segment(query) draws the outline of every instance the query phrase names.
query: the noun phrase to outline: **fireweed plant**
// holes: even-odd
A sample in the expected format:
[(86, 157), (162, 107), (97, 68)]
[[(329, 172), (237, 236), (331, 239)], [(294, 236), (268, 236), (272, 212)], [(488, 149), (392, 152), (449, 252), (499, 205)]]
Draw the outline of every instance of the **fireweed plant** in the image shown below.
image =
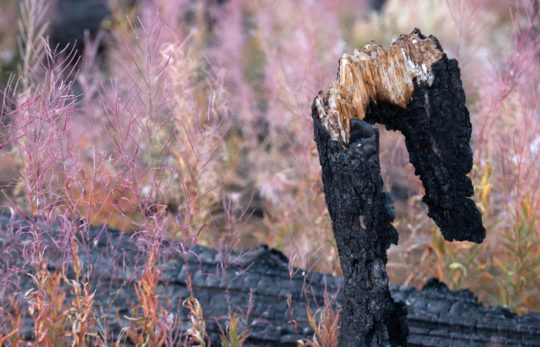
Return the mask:
[[(181, 302), (170, 302), (156, 294), (162, 266), (175, 254), (187, 261), (196, 243), (218, 248), (222, 258), (215, 272), (207, 275), (227, 284), (235, 280), (226, 275), (242, 259), (231, 256), (233, 249), (265, 243), (290, 255), (290, 275), (296, 274), (294, 266), (340, 275), (339, 263), (324, 198), (310, 115), (311, 98), (334, 80), (339, 55), (373, 40), (387, 46), (394, 37), (415, 27), (437, 36), (448, 53), (459, 60), (474, 131), (472, 141), (476, 164), (471, 175), (488, 234), (483, 245), (444, 242), (421, 201), (422, 188), (409, 163), (402, 136), (393, 132), (381, 131), (381, 164), (387, 190), (395, 192), (400, 244), (389, 249), (388, 273), (394, 283), (420, 286), (433, 275), (455, 288), (471, 288), (485, 303), (505, 305), (518, 312), (540, 309), (540, 192), (539, 177), (540, 24), (538, 1), (464, 0), (402, 2), (387, 0), (380, 13), (371, 11), (366, 3), (351, 0), (313, 1), (264, 1), (230, 0), (222, 4), (171, 0), (139, 3), (135, 8), (123, 7), (119, 1), (110, 1), (111, 14), (102, 24), (107, 30), (94, 36), (86, 35), (83, 53), (68, 47), (53, 47), (48, 41), (49, 0), (19, 1), (18, 54), (13, 53), (15, 45), (0, 47), (3, 80), (0, 139), (1, 206), (13, 224), (2, 231), (0, 272), (10, 275), (0, 278), (0, 345), (22, 345), (21, 329), (25, 312), (32, 316), (35, 346), (132, 344), (147, 345), (209, 344), (203, 308), (192, 288), (189, 272), (186, 281), (192, 294)], [(133, 287), (137, 298), (128, 315), (112, 317), (123, 324), (122, 333), (111, 343), (104, 309), (95, 302), (96, 269), (80, 259), (93, 251), (88, 242), (89, 230), (105, 223), (137, 238), (141, 256), (135, 260), (139, 271), (125, 284)], [(339, 308), (334, 293), (327, 293), (324, 307), (309, 307), (307, 319), (315, 332), (313, 340), (299, 340), (300, 345), (329, 346), (337, 344)], [(230, 302), (228, 315), (215, 318), (221, 328), (221, 344), (241, 347), (253, 325), (265, 322), (251, 315), (252, 300), (243, 307), (234, 307)], [(170, 312), (181, 306), (190, 313), (186, 337), (178, 334), (181, 321)], [(16, 279), (26, 273), (31, 267), (33, 288), (23, 292)], [(0, 6), (0, 10), (13, 11), (15, 2)], [(309, 306), (309, 281), (306, 277), (304, 292)], [(16, 74), (3, 76), (17, 64)], [(309, 21), (296, 14), (309, 12)], [(45, 260), (58, 259), (53, 266)]]
[[(472, 141), (476, 165), (471, 175), (476, 188), (475, 200), (482, 210), (489, 231), (485, 243), (478, 246), (467, 243), (448, 243), (441, 238), (435, 225), (426, 215), (426, 209), (421, 200), (423, 189), (410, 164), (402, 136), (393, 132), (381, 131), (381, 164), (387, 189), (397, 194), (395, 225), (400, 234), (400, 245), (390, 248), (388, 269), (390, 277), (396, 283), (420, 286), (431, 276), (439, 277), (454, 289), (469, 287), (486, 303), (505, 305), (518, 312), (540, 308), (538, 285), (539, 196), (538, 145), (540, 135), (538, 123), (539, 70), (538, 3), (533, 1), (467, 1), (463, 0), (403, 2), (388, 0), (380, 13), (370, 12), (356, 2), (333, 1), (322, 4), (308, 1), (265, 3), (228, 1), (218, 25), (215, 59), (228, 70), (226, 85), (235, 114), (232, 139), (240, 132), (244, 165), (255, 168), (250, 176), (264, 202), (265, 233), (261, 239), (289, 254), (296, 253), (296, 265), (336, 274), (340, 272), (324, 198), (308, 109), (313, 96), (334, 78), (337, 60), (343, 51), (351, 51), (373, 39), (387, 46), (400, 33), (410, 32), (414, 26), (435, 34), (452, 57), (459, 59), (474, 131)], [(294, 13), (309, 13), (310, 20), (305, 20)]]

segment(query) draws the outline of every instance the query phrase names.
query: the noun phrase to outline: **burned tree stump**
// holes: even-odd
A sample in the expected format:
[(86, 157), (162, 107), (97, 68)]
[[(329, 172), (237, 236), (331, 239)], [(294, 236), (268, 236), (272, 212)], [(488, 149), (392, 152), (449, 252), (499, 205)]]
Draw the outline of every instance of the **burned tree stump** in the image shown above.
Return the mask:
[(407, 336), (406, 311), (402, 303), (395, 303), (390, 294), (385, 268), (387, 260), (386, 251), (392, 242), (397, 244), (398, 235), (391, 223), (394, 217), (391, 201), (391, 195), (383, 191), (383, 183), (380, 172), (378, 152), (378, 130), (372, 128), (370, 124), (361, 120), (353, 119), (351, 123), (351, 133), (349, 147), (344, 147), (341, 142), (333, 140), (320, 121), (315, 121), (315, 136), (319, 151), (326, 199), (331, 217), (345, 283), (341, 315), (340, 346), (391, 345), (405, 345)]
[(464, 240), (481, 242), (485, 236), (480, 213), (471, 197), (473, 193), (473, 186), (467, 174), (472, 168), (472, 152), (470, 146), (471, 127), (457, 61), (447, 58), (435, 36), (425, 37), (416, 28), (411, 34), (399, 36), (387, 51), (373, 41), (352, 55), (344, 55), (340, 61), (337, 81), (325, 92), (320, 92), (313, 103), (314, 132), (320, 159), (325, 194), (345, 280), (340, 346), (384, 345), (406, 345), (407, 327), (403, 305), (394, 302), (390, 296), (385, 268), (387, 260), (386, 251), (390, 244), (398, 242), (398, 235), (391, 223), (394, 216), (391, 196), (383, 191), (378, 154), (378, 133), (369, 123), (381, 123), (391, 130), (399, 130), (404, 134), (411, 161), (425, 188), (424, 200), (429, 210), (428, 214), (436, 222), (447, 240)]

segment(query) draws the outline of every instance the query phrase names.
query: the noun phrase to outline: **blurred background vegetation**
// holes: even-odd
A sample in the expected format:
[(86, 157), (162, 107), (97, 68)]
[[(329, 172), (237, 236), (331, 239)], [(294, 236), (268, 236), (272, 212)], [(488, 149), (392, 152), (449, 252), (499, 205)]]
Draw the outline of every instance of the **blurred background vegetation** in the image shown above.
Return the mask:
[[(418, 27), (426, 35), (435, 34), (449, 56), (459, 61), (473, 128), (474, 168), (470, 175), (475, 186), (475, 199), (482, 212), (488, 236), (482, 245), (444, 241), (422, 202), (422, 185), (414, 173), (400, 133), (381, 130), (381, 164), (386, 188), (396, 196), (396, 227), (400, 234), (399, 245), (389, 248), (388, 272), (392, 282), (420, 287), (430, 276), (438, 277), (454, 289), (469, 288), (485, 303), (505, 305), (516, 311), (540, 310), (540, 38), (538, 0), (390, 0), (373, 2), (358, 0), (311, 1), (224, 0), (86, 1), (86, 11), (76, 7), (77, 1), (51, 1), (39, 11), (21, 12), (15, 0), (0, 1), (0, 78), (5, 96), (14, 90), (16, 107), (4, 100), (4, 139), (0, 154), (0, 178), (3, 208), (17, 206), (27, 213), (70, 213), (83, 216), (93, 224), (106, 223), (129, 232), (147, 227), (149, 217), (159, 213), (167, 222), (169, 237), (216, 247), (224, 238), (240, 248), (266, 243), (287, 253), (297, 266), (338, 275), (341, 271), (322, 190), (318, 157), (313, 139), (310, 103), (319, 90), (326, 89), (335, 78), (340, 56), (374, 40), (386, 47), (399, 35)], [(62, 60), (72, 49), (62, 50), (72, 39), (77, 39), (75, 59), (59, 64), (71, 68), (56, 71), (74, 85), (61, 99), (70, 98), (66, 109), (54, 104), (61, 117), (46, 120), (44, 124), (65, 124), (56, 137), (32, 141), (27, 133), (7, 141), (11, 124), (22, 124), (11, 110), (20, 108), (26, 95), (36, 96), (63, 88), (58, 84), (47, 84), (46, 63)], [(55, 146), (69, 152), (69, 156), (35, 155)], [(49, 45), (28, 29), (49, 33)], [(41, 110), (35, 108), (25, 110), (26, 117)], [(13, 84), (13, 74), (27, 83)]]

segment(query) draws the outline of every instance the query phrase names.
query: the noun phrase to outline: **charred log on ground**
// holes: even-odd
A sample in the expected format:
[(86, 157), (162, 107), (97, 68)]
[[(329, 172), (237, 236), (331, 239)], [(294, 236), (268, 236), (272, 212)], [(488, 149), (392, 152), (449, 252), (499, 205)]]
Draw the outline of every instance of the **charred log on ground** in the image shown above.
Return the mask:
[[(249, 337), (244, 346), (297, 346), (297, 340), (303, 338), (311, 339), (315, 333), (308, 323), (306, 311), (307, 302), (304, 290), (307, 284), (311, 308), (314, 312), (323, 305), (325, 290), (332, 299), (337, 292), (336, 303), (341, 302), (343, 278), (316, 273), (297, 271), (290, 278), (287, 258), (278, 251), (262, 246), (255, 249), (235, 251), (230, 257), (235, 259), (242, 254), (227, 271), (229, 292), (224, 283), (216, 278), (216, 271), (220, 261), (220, 254), (215, 250), (197, 246), (187, 263), (176, 255), (160, 266), (162, 276), (155, 292), (162, 304), (171, 303), (170, 314), (180, 321), (178, 334), (183, 335), (190, 326), (188, 314), (180, 303), (190, 295), (186, 285), (187, 267), (192, 270), (192, 282), (196, 296), (203, 308), (208, 332), (214, 345), (219, 345), (219, 328), (216, 322), (224, 323), (221, 317), (228, 316), (228, 299), (236, 312), (246, 312), (250, 295), (253, 303), (249, 323), (259, 319), (259, 323), (249, 326)], [(505, 346), (509, 345), (540, 346), (540, 313), (530, 312), (521, 317), (503, 307), (484, 307), (469, 290), (451, 291), (442, 283), (432, 279), (421, 292), (411, 287), (390, 284), (390, 292), (393, 298), (406, 303), (409, 331), (408, 344), (412, 346)], [(79, 255), (85, 269), (89, 263), (93, 265), (90, 276), (92, 293), (95, 289), (94, 313), (100, 318), (100, 332), (112, 345), (129, 322), (125, 317), (132, 317), (131, 304), (139, 302), (133, 287), (140, 277), (140, 262), (144, 262), (147, 251), (139, 238), (100, 226), (91, 228), (76, 240), (80, 244)], [(5, 274), (8, 269), (18, 268), (19, 272), (0, 277), (0, 330), (5, 332), (3, 324), (7, 314), (2, 309), (9, 293), (24, 293), (35, 286), (28, 274), (34, 273), (34, 266), (26, 262), (23, 254), (31, 236), (27, 233), (29, 226), (26, 222), (0, 214), (0, 245), (3, 252), (0, 258), (0, 269)], [(65, 236), (60, 227), (44, 226), (43, 245), (47, 247), (45, 256), (50, 272), (60, 270), (62, 263), (70, 261), (63, 256), (62, 241)], [(32, 340), (33, 322), (28, 313), (26, 300), (19, 296), (22, 311), (26, 316), (22, 329), (23, 335)], [(161, 253), (167, 253), (179, 248), (179, 244), (163, 242)], [(68, 287), (64, 286), (67, 303), (74, 299)], [(73, 280), (73, 274), (68, 272), (67, 277)], [(291, 319), (296, 322), (297, 328), (291, 323)], [(291, 305), (287, 305), (289, 294)]]

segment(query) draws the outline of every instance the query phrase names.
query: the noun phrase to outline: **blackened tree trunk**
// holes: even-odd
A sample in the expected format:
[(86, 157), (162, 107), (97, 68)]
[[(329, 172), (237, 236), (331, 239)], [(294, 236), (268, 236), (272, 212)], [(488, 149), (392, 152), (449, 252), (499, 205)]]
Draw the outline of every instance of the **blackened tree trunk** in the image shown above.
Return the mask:
[(378, 154), (378, 133), (369, 123), (381, 123), (391, 130), (399, 130), (404, 134), (411, 161), (424, 186), (426, 194), (423, 199), (429, 209), (428, 215), (436, 222), (447, 240), (464, 240), (481, 242), (485, 236), (480, 213), (471, 197), (474, 191), (468, 173), (472, 167), (472, 152), (470, 147), (471, 127), (457, 61), (448, 59), (436, 38), (423, 36), (417, 28), (410, 35), (402, 35), (386, 50), (372, 42), (350, 56), (345, 54), (340, 61), (337, 81), (325, 92), (320, 92), (313, 102), (314, 131), (321, 165), (324, 189), (345, 281), (340, 346), (389, 345), (405, 345), (407, 333), (406, 314), (401, 304), (394, 303), (390, 296), (385, 268), (387, 260), (386, 251), (391, 243), (397, 243), (398, 235), (391, 223), (394, 217), (391, 196), (383, 191)]
[(333, 225), (334, 234), (339, 252), (341, 265), (344, 277), (344, 291), (341, 316), (340, 346), (350, 346), (405, 345), (407, 336), (406, 311), (402, 303), (395, 303), (390, 294), (385, 268), (387, 260), (386, 252), (391, 243), (397, 243), (398, 235), (391, 223), (394, 217), (390, 194), (384, 191), (379, 165), (378, 148), (379, 132), (368, 123), (357, 119), (351, 121), (351, 140), (349, 148), (344, 148), (341, 142), (332, 140), (328, 133), (323, 127), (319, 119), (315, 117), (315, 137), (320, 155), (325, 195)]

